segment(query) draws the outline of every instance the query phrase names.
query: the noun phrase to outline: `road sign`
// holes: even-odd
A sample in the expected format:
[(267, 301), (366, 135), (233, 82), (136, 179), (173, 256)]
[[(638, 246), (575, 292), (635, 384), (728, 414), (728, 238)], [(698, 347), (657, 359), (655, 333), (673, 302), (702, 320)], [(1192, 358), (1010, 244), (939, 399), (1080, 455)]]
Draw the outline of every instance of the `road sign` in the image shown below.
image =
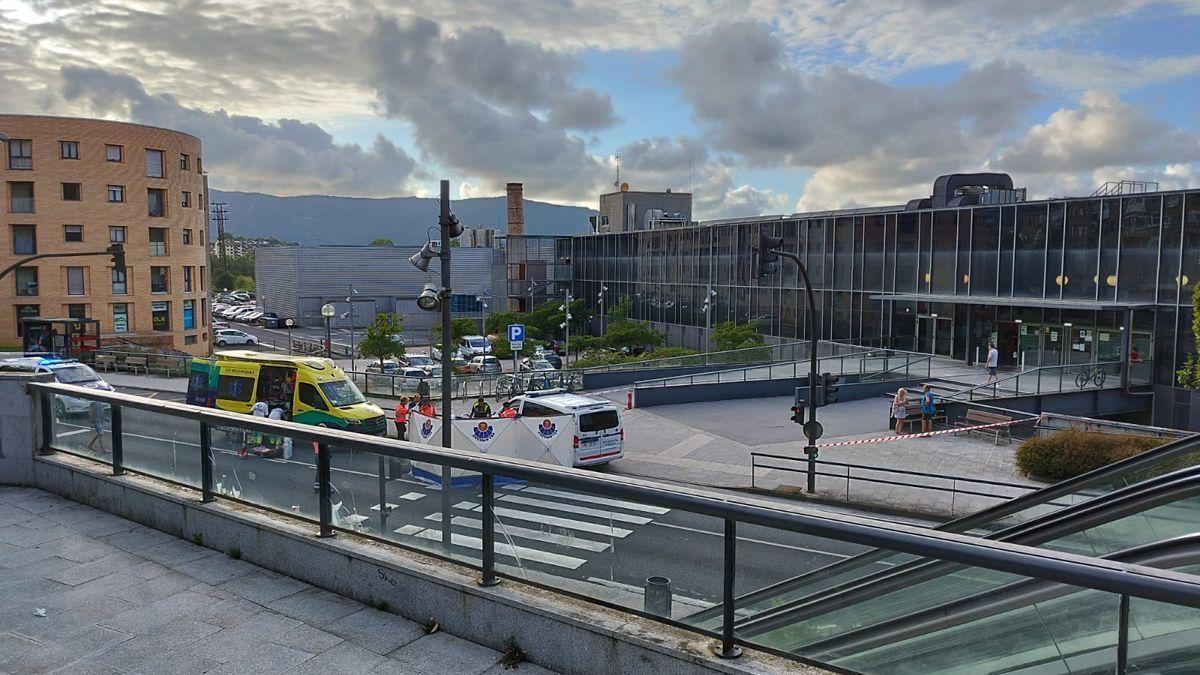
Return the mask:
[(508, 327), (508, 339), (510, 343), (510, 347), (514, 352), (519, 351), (523, 348), (523, 343), (525, 336), (525, 326), (522, 324), (510, 324)]
[(803, 425), (805, 435), (809, 437), (813, 440), (819, 439), (823, 434), (823, 427), (818, 420), (810, 420)]

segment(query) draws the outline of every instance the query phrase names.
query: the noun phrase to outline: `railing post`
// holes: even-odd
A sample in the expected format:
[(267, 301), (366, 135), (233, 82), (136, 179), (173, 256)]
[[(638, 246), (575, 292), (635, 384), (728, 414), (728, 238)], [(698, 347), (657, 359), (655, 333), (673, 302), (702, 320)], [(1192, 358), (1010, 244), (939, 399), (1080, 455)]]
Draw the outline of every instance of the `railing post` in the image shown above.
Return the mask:
[(735, 658), (740, 656), (742, 651), (735, 643), (734, 627), (735, 621), (735, 585), (736, 563), (736, 521), (726, 517), (724, 521), (724, 546), (722, 643), (717, 655), (722, 658)]
[(41, 453), (48, 454), (52, 451), (53, 431), (53, 417), (52, 394), (43, 390), (40, 394), (41, 434)]
[(1123, 675), (1127, 674), (1129, 626), (1129, 595), (1122, 594), (1119, 598), (1118, 617), (1118, 628), (1116, 670), (1117, 675)]
[(499, 581), (495, 574), (494, 481), (494, 475), (485, 472), (482, 476), (482, 556), (482, 574), (479, 582), (481, 586), (488, 587), (497, 585)]
[(201, 475), (202, 503), (210, 503), (214, 501), (213, 486), (213, 468), (214, 458), (211, 445), (211, 428), (208, 422), (201, 421), (200, 426)]
[(124, 475), (123, 456), (122, 410), (122, 408), (109, 404), (109, 408), (111, 416), (112, 451), (111, 455), (112, 461), (112, 476)]
[(378, 473), (378, 496), (380, 531), (382, 533), (387, 531), (387, 517), (389, 513), (389, 509), (386, 499), (386, 481), (387, 483), (386, 469), (387, 461), (383, 455), (377, 455), (378, 463), (377, 469)]
[(317, 453), (317, 477), (319, 488), (319, 515), (320, 529), (319, 536), (323, 538), (333, 537), (334, 533), (332, 525), (333, 516), (332, 511), (332, 502), (330, 469), (331, 461), (330, 455), (331, 447), (327, 444), (319, 443)]

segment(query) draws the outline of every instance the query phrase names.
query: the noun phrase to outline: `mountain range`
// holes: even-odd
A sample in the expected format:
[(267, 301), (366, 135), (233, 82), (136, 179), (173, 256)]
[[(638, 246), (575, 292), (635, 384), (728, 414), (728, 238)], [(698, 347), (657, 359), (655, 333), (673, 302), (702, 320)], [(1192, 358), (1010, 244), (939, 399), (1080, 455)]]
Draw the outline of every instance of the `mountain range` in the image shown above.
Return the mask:
[[(365, 245), (377, 239), (390, 239), (398, 245), (426, 241), (429, 227), (436, 226), (439, 208), (437, 199), (420, 197), (366, 198), (314, 195), (300, 196), (278, 196), (254, 192), (224, 191), (210, 190), (209, 201), (228, 203), (226, 232), (243, 237), (273, 237), (306, 245), (336, 244), (345, 245)], [(588, 218), (598, 213), (592, 209), (541, 202), (526, 199), (524, 203), (525, 233), (563, 235), (587, 233), (590, 228)], [(506, 229), (506, 198), (495, 197), (454, 200), (451, 207), (464, 226), (493, 228), (503, 233)]]

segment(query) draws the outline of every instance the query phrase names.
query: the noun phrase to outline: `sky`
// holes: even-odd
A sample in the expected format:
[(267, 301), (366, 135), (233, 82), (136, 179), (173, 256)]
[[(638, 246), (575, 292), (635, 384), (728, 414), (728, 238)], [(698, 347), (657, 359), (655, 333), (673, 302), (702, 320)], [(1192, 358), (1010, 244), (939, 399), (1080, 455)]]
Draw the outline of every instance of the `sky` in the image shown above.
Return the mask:
[(1200, 0), (1010, 0), (1004, 3), (838, 0), (439, 0), (0, 0), (0, 112), (100, 117), (164, 126), (200, 136), (212, 187), (229, 190), (356, 196), (436, 195), (438, 179), (450, 179), (454, 198), (500, 195), (507, 181), (524, 182), (526, 198), (591, 206), (620, 179), (636, 190), (693, 191), (695, 217), (706, 219), (899, 203), (929, 195), (936, 175), (968, 171), (1005, 171), (1034, 198), (1088, 194), (1106, 181), (1128, 178), (1159, 181), (1162, 188), (1200, 187)]

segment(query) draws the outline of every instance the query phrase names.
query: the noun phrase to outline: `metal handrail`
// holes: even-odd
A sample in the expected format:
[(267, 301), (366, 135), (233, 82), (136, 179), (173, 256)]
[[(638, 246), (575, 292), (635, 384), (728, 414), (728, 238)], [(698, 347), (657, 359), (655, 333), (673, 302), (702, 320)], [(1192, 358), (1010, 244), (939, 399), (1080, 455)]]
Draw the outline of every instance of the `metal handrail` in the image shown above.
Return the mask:
[[(808, 373), (808, 361), (794, 361), (765, 363), (719, 370), (707, 371), (699, 373), (641, 380), (634, 383), (634, 388), (655, 388), (673, 386), (684, 386), (695, 384), (695, 378), (717, 376), (720, 383), (722, 376), (741, 373), (743, 382), (750, 381), (781, 379), (774, 376), (773, 369), (779, 367), (791, 367), (792, 373), (790, 378), (807, 377)], [(818, 357), (818, 362), (828, 362), (835, 359), (844, 364), (845, 359), (858, 357), (860, 361), (870, 352), (857, 352), (848, 354)], [(749, 371), (768, 368), (768, 376), (764, 378), (757, 378), (753, 380), (747, 377)], [(845, 373), (844, 368), (840, 368), (839, 372)], [(669, 384), (677, 381), (681, 384)]]
[[(1125, 362), (1119, 361), (1086, 363), (1072, 364), (1061, 364), (1050, 366), (1043, 366), (1007, 375), (992, 382), (982, 384), (958, 391), (944, 397), (943, 401), (969, 402), (973, 401), (973, 391), (992, 389), (993, 394), (988, 398), (997, 398), (1000, 383), (1012, 380), (1018, 380), (1022, 377), (1030, 377), (1036, 372), (1038, 379), (1038, 388), (1036, 393), (1041, 394), (1041, 372), (1058, 370), (1060, 374), (1060, 383), (1057, 392), (1066, 391), (1061, 382), (1061, 376), (1067, 369), (1076, 368), (1101, 368), (1105, 366), (1120, 366)], [(1022, 395), (1019, 387), (1014, 389), (1015, 395)], [(960, 397), (965, 394), (969, 396), (965, 399)]]
[[(213, 499), (212, 452), (209, 440), (211, 426), (243, 428), (314, 443), (323, 448), (337, 447), (373, 453), (379, 456), (423, 462), (479, 473), (482, 481), (483, 545), (481, 570), (484, 580), (495, 579), (494, 547), (494, 478), (500, 476), (564, 487), (719, 518), (725, 522), (724, 535), (722, 654), (732, 657), (737, 651), (734, 629), (734, 585), (736, 573), (736, 524), (740, 522), (937, 559), (1200, 609), (1200, 577), (1088, 557), (986, 540), (918, 527), (765, 502), (748, 497), (684, 488), (664, 483), (485, 454), (367, 436), (351, 432), (273, 420), (159, 400), (56, 383), (35, 382), (28, 385), (42, 403), (35, 410), (43, 452), (54, 451), (51, 396), (62, 395), (110, 404), (113, 434), (112, 471), (123, 474), (121, 412), (127, 408), (191, 420), (200, 424), (201, 491), (206, 501)], [(329, 450), (318, 452), (321, 533), (332, 534)]]
[[(735, 361), (722, 361), (723, 358), (739, 355), (752, 355), (759, 352), (788, 349), (794, 354), (796, 350), (808, 347), (808, 341), (794, 341), (774, 344), (765, 344), (734, 350), (707, 352), (649, 360), (572, 369), (580, 374), (601, 373), (628, 370), (653, 369), (659, 367), (671, 367), (665, 364), (708, 366), (729, 365), (735, 366), (742, 365), (763, 365), (796, 361), (801, 359), (769, 359), (765, 361), (748, 362), (744, 364)], [(819, 344), (839, 348), (858, 346), (839, 342), (822, 340)], [(827, 356), (839, 356), (835, 354)]]
[[(903, 368), (907, 377), (912, 365), (921, 363), (923, 361), (931, 366), (933, 357), (932, 355), (926, 355), (913, 361), (911, 357), (915, 353), (903, 352), (905, 355), (905, 363), (885, 370), (867, 374), (860, 378), (860, 382), (882, 381), (885, 374)], [(926, 377), (929, 377), (929, 368), (926, 372)]]

